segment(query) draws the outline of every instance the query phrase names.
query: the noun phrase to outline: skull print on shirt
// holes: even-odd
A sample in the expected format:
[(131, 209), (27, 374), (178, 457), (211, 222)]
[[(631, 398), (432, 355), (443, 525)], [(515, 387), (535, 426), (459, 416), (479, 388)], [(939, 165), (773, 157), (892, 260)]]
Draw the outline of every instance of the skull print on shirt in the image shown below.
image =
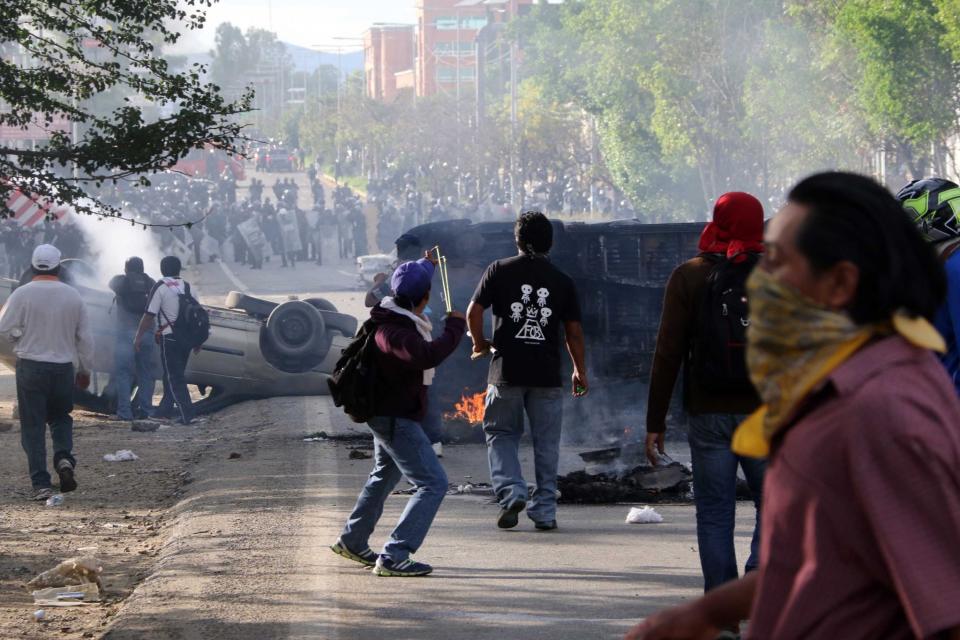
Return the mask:
[(550, 293), (547, 288), (539, 288), (536, 292), (537, 298), (535, 303), (532, 298), (534, 287), (528, 284), (524, 284), (520, 288), (521, 297), (519, 302), (510, 304), (511, 314), (511, 319), (515, 324), (524, 321), (514, 339), (526, 342), (546, 342), (546, 337), (543, 332), (543, 327), (546, 327), (552, 314), (552, 310), (546, 306)]

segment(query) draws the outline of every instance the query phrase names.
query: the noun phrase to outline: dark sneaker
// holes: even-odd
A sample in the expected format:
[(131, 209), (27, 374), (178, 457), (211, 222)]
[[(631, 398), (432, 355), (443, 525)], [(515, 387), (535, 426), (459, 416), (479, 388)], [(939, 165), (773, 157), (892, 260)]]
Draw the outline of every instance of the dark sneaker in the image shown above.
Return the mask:
[(74, 475), (74, 466), (69, 460), (63, 459), (57, 465), (57, 472), (60, 482), (60, 491), (64, 493), (75, 491), (78, 486)]
[(395, 563), (390, 559), (381, 555), (377, 560), (375, 567), (373, 571), (376, 575), (384, 577), (414, 577), (425, 576), (431, 573), (433, 569), (430, 565), (418, 562), (408, 559)]
[(36, 493), (31, 497), (31, 500), (40, 502), (41, 501), (45, 501), (52, 497), (54, 493), (53, 489), (48, 487), (49, 488), (45, 488), (35, 489)]
[(554, 520), (544, 521), (535, 521), (534, 524), (536, 529), (542, 531), (548, 531), (557, 529), (557, 522), (554, 518)]
[(509, 529), (517, 526), (519, 518), (519, 513), (522, 512), (526, 505), (525, 500), (519, 499), (513, 502), (506, 508), (501, 508), (497, 521), (497, 526), (502, 529)]
[(368, 547), (364, 550), (360, 552), (355, 552), (346, 547), (347, 546), (339, 540), (330, 547), (333, 552), (343, 557), (359, 563), (367, 567), (373, 567), (377, 562), (379, 556)]

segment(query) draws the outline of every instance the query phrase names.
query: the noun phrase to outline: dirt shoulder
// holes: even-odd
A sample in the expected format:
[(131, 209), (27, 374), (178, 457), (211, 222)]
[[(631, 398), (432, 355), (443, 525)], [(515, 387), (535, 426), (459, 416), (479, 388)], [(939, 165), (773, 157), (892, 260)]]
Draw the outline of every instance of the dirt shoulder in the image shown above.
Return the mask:
[[(151, 433), (132, 432), (128, 423), (106, 420), (102, 416), (76, 411), (74, 440), (79, 490), (65, 495), (63, 506), (53, 507), (30, 501), (31, 491), (24, 454), (20, 446), (19, 424), (14, 421), (12, 430), (0, 433), (0, 481), (6, 489), (0, 496), (0, 621), (3, 638), (99, 638), (135, 587), (153, 571), (168, 530), (168, 510), (178, 501), (191, 478), (190, 470), (216, 441), (222, 441), (223, 425), (216, 417), (205, 425), (193, 427), (168, 426)], [(106, 593), (103, 604), (71, 608), (46, 608), (46, 619), (38, 624), (32, 616), (36, 608), (24, 584), (38, 574), (75, 555), (83, 547), (98, 547)], [(106, 462), (102, 456), (123, 449), (132, 450), (140, 459), (126, 462)], [(12, 407), (9, 402), (0, 403), (0, 416), (9, 417)]]

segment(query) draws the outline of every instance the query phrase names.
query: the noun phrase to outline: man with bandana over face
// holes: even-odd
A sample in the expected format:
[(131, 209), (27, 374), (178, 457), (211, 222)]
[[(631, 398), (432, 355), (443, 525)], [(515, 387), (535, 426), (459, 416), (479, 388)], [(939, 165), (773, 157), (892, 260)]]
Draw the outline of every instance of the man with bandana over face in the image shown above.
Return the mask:
[(960, 399), (934, 352), (945, 352), (946, 343), (931, 323), (946, 296), (946, 279), (938, 259), (891, 194), (869, 178), (847, 173), (824, 173), (805, 179), (790, 192), (787, 203), (767, 227), (764, 258), (747, 283), (752, 323), (747, 334), (749, 372), (764, 405), (737, 428), (731, 445), (738, 455), (767, 458), (759, 569), (688, 604), (653, 616), (627, 634), (627, 640), (709, 638), (748, 619), (747, 640), (864, 640), (878, 638), (960, 638), (960, 565), (956, 543), (960, 532)]
[[(698, 544), (705, 591), (739, 577), (734, 544), (737, 471), (740, 466), (750, 486), (759, 518), (764, 462), (735, 455), (729, 448), (735, 427), (760, 405), (746, 372), (741, 314), (722, 317), (742, 303), (747, 275), (763, 249), (763, 207), (755, 197), (743, 192), (730, 192), (717, 199), (711, 222), (706, 226), (699, 242), (700, 254), (676, 268), (668, 282), (651, 375), (647, 415), (647, 457), (656, 466), (664, 450), (666, 420), (679, 371), (684, 368), (684, 410), (688, 417)], [(737, 359), (739, 380), (723, 380), (723, 370), (704, 361), (708, 359)], [(727, 351), (732, 336), (720, 335), (730, 319), (739, 334), (739, 350)], [(755, 525), (750, 555), (744, 570), (756, 569), (758, 533)], [(737, 293), (734, 300), (721, 299), (725, 291)]]

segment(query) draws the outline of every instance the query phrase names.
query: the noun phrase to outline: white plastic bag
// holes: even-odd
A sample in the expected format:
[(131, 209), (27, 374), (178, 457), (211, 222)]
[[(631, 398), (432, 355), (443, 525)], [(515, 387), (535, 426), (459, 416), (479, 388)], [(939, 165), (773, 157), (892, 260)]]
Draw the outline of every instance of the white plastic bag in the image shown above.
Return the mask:
[(131, 461), (137, 460), (138, 458), (131, 450), (119, 450), (115, 453), (113, 453), (104, 455), (103, 459), (108, 462)]
[(639, 508), (635, 507), (631, 509), (626, 518), (626, 524), (652, 524), (661, 523), (664, 521), (663, 517), (650, 506), (644, 506)]

